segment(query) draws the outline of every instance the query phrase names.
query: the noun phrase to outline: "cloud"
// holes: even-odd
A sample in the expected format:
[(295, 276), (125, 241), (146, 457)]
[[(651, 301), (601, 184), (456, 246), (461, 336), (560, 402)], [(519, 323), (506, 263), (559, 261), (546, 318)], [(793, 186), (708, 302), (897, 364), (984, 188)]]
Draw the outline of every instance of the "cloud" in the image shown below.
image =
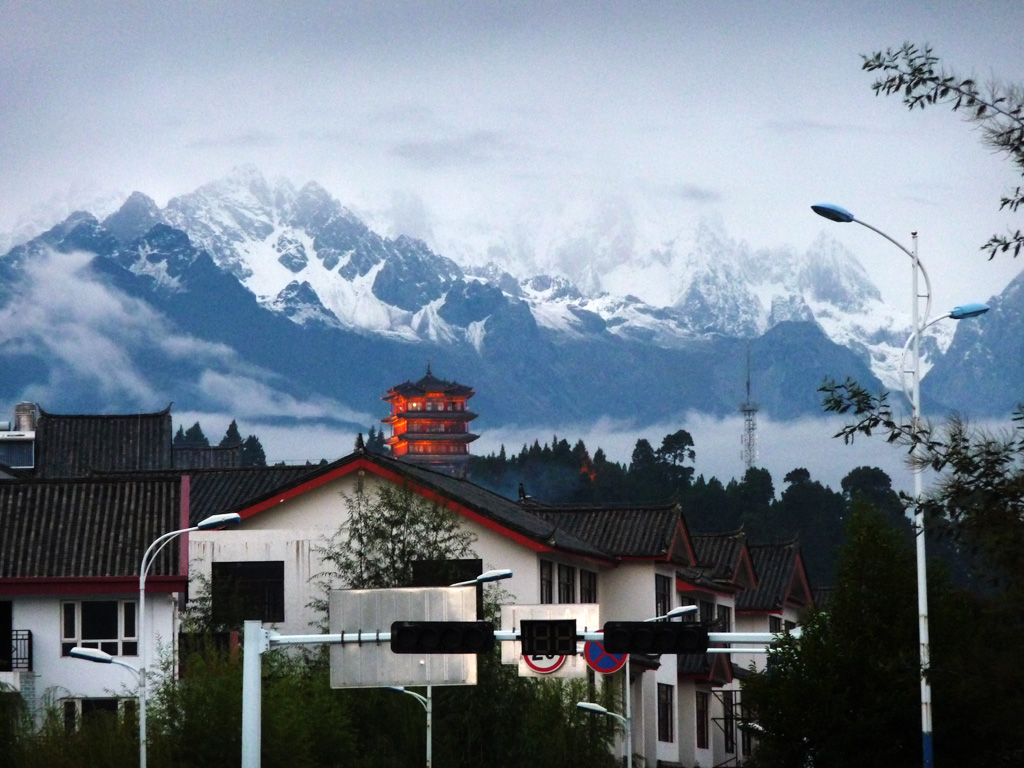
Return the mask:
[(833, 135), (843, 133), (858, 133), (863, 132), (863, 128), (849, 124), (830, 123), (820, 121), (801, 119), (793, 119), (791, 120), (769, 121), (763, 124), (764, 128), (770, 132), (781, 135), (815, 134), (822, 135)]
[[(278, 376), (242, 360), (230, 347), (180, 333), (161, 315), (143, 301), (128, 296), (102, 283), (89, 269), (93, 254), (77, 252), (66, 254), (49, 251), (31, 258), (25, 265), (23, 278), (8, 304), (0, 310), (0, 346), (6, 354), (32, 355), (49, 361), (50, 381), (13, 395), (43, 403), (64, 401), (70, 391), (81, 390), (84, 384), (94, 388), (103, 410), (112, 406), (153, 408), (171, 400), (222, 409), (242, 419), (285, 419), (331, 423), (370, 424), (376, 420), (328, 398), (316, 397), (304, 401), (282, 391), (286, 383)], [(163, 392), (139, 360), (173, 362), (177, 381), (175, 392)]]
[(271, 418), (282, 419), (319, 420), (360, 424), (374, 421), (373, 417), (353, 410), (342, 404), (328, 398), (316, 397), (302, 400), (268, 386), (251, 376), (238, 373), (225, 373), (208, 370), (203, 372), (198, 383), (199, 390), (212, 404), (222, 406), (238, 416), (251, 419)]
[(185, 143), (189, 149), (234, 149), (257, 148), (275, 148), (284, 144), (284, 139), (279, 135), (261, 130), (250, 130), (239, 133), (195, 139)]
[[(693, 436), (696, 454), (696, 476), (716, 477), (725, 484), (734, 479), (741, 479), (745, 471), (741, 456), (741, 437), (744, 433), (744, 419), (740, 416), (722, 418), (696, 413), (686, 413), (658, 424), (642, 425), (602, 418), (588, 424), (562, 425), (554, 429), (547, 427), (540, 434), (538, 429), (513, 426), (484, 431), (472, 447), (476, 455), (496, 454), (503, 444), (508, 454), (518, 453), (523, 445), (531, 445), (534, 441), (549, 442), (553, 433), (573, 444), (581, 438), (592, 455), (600, 447), (611, 460), (628, 465), (637, 440), (644, 437), (656, 450), (666, 435), (684, 428)], [(905, 452), (884, 443), (884, 439), (865, 438), (848, 445), (833, 437), (841, 423), (841, 419), (821, 417), (782, 422), (759, 419), (757, 431), (759, 466), (769, 469), (777, 495), (785, 489), (784, 476), (794, 468), (807, 467), (813, 479), (839, 492), (842, 478), (856, 467), (868, 465), (881, 468), (891, 477), (895, 489), (910, 490), (913, 476), (904, 464)]]
[(496, 152), (504, 146), (498, 133), (483, 130), (473, 132), (457, 137), (406, 142), (395, 145), (391, 151), (393, 155), (402, 159), (421, 169), (435, 169), (445, 167), (482, 164), (490, 161)]

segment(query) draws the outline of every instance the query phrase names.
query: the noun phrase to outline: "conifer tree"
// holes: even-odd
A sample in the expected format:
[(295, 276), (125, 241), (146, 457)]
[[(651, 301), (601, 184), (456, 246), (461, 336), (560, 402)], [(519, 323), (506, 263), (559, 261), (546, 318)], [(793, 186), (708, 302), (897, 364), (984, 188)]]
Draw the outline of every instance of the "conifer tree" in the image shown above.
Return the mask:
[(238, 429), (236, 421), (233, 418), (224, 436), (221, 440), (219, 444), (220, 447), (229, 447), (237, 445), (243, 442), (243, 440)]

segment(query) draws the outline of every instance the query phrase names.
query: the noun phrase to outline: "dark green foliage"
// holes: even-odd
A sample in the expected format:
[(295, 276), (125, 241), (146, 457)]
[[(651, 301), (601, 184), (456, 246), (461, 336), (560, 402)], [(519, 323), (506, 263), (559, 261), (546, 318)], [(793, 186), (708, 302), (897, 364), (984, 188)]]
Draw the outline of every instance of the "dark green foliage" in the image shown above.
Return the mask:
[(385, 444), (385, 438), (383, 430), (378, 431), (371, 425), (365, 444), (366, 450), (378, 454), (387, 454), (390, 452), (388, 448)]
[(768, 672), (755, 675), (743, 685), (743, 701), (753, 711), (761, 728), (755, 764), (763, 767), (817, 765), (841, 768), (874, 764), (895, 768), (920, 764), (920, 739), (917, 700), (918, 688), (914, 564), (913, 553), (903, 538), (886, 526), (880, 514), (863, 505), (856, 505), (839, 562), (837, 587), (828, 614), (816, 613), (803, 622), (803, 634), (799, 641), (788, 637), (771, 653)]
[(175, 438), (174, 444), (184, 446), (193, 446), (208, 447), (209, 443), (198, 421), (182, 433), (181, 427), (179, 425), (179, 431)]
[(242, 442), (242, 438), (238, 429), (236, 421), (233, 419), (228, 427), (224, 436), (221, 440), (219, 444), (220, 447), (228, 447), (237, 445)]
[[(985, 144), (996, 151), (1007, 155), (1019, 172), (1024, 173), (1024, 89), (1019, 85), (1006, 85), (992, 80), (983, 90), (973, 78), (964, 78), (941, 67), (930, 46), (920, 47), (905, 42), (901, 47), (863, 57), (863, 69), (882, 73), (881, 79), (875, 81), (872, 87), (877, 95), (898, 95), (909, 109), (914, 109), (939, 104), (949, 105), (954, 112), (959, 111), (966, 119), (979, 127)], [(1007, 236), (994, 235), (981, 248), (989, 252), (990, 260), (997, 253), (1012, 250), (1015, 258), (1024, 246), (1024, 234), (1018, 229)], [(1016, 212), (1024, 202), (1024, 188), (1018, 186), (1011, 194), (1001, 198), (1000, 209)]]
[(261, 467), (266, 466), (266, 458), (264, 450), (258, 438), (254, 435), (249, 435), (242, 444), (242, 451), (241, 466), (246, 467)]

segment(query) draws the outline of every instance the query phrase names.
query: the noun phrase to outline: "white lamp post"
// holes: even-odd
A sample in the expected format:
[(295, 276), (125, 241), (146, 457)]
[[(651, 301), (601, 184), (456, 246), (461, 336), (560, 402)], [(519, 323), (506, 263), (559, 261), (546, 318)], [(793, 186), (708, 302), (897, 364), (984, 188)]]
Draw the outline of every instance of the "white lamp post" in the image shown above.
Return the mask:
[[(905, 380), (906, 366), (901, 362), (901, 383), (912, 408), (912, 429), (916, 436), (921, 421), (920, 388), (920, 335), (928, 327), (941, 320), (949, 318), (959, 320), (977, 316), (989, 310), (982, 304), (970, 304), (959, 307), (929, 322), (931, 303), (931, 283), (917, 253), (917, 232), (912, 232), (913, 251), (909, 250), (887, 234), (860, 220), (844, 208), (831, 204), (817, 204), (810, 206), (815, 213), (838, 223), (856, 222), (887, 239), (912, 259), (912, 332), (903, 349), (902, 361), (911, 352), (911, 386), (907, 388)], [(931, 688), (927, 677), (930, 664), (926, 562), (923, 510), (917, 505), (914, 522), (915, 529), (919, 625), (922, 746), (924, 768), (933, 768), (933, 755)], [(914, 499), (919, 501), (924, 489), (921, 469), (914, 467)], [(925, 288), (924, 293), (920, 293), (918, 275), (924, 280)], [(918, 455), (918, 446), (915, 442), (911, 456)], [(920, 313), (920, 301), (924, 299), (924, 311)]]
[[(583, 710), (598, 713), (618, 720), (624, 727), (624, 736), (627, 768), (632, 768), (632, 747), (631, 724), (631, 718), (610, 711), (598, 704), (590, 702), (577, 702), (577, 708)], [(628, 678), (626, 683), (628, 688), (629, 683)]]
[(194, 526), (172, 531), (164, 534), (152, 542), (144, 554), (140, 567), (139, 586), (139, 629), (138, 633), (140, 662), (139, 675), (139, 768), (146, 768), (147, 760), (146, 711), (147, 695), (147, 645), (144, 631), (145, 625), (145, 584), (148, 571), (160, 550), (173, 539), (183, 534), (200, 530), (209, 530), (240, 522), (240, 515), (235, 512), (210, 516)]
[(426, 688), (426, 696), (408, 690), (402, 686), (388, 686), (387, 689), (406, 694), (413, 697), (424, 707), (426, 715), (426, 768), (432, 768), (432, 686), (428, 685)]

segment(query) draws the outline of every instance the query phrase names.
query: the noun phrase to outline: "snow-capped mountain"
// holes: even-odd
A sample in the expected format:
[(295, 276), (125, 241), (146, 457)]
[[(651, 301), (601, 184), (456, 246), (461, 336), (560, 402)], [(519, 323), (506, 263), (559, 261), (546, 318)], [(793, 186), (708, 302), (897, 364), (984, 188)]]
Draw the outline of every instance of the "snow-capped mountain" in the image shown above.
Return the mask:
[[(447, 322), (442, 307), (451, 288), (478, 294), (473, 300), (479, 306), (486, 291), (461, 284), (480, 280), (527, 304), (539, 325), (563, 333), (587, 334), (596, 330), (671, 347), (711, 334), (752, 339), (782, 321), (816, 321), (833, 341), (862, 355), (878, 378), (888, 387), (898, 387), (899, 356), (911, 325), (906, 314), (884, 306), (879, 291), (850, 251), (823, 234), (806, 252), (756, 249), (730, 239), (721, 227), (705, 221), (690, 239), (678, 234), (654, 246), (641, 239), (636, 221), (611, 204), (593, 216), (595, 228), (544, 245), (547, 275), (508, 272), (525, 268), (521, 258), (462, 267), (416, 240), (401, 236), (391, 239), (380, 236), (313, 181), (298, 189), (285, 179), (270, 183), (254, 168), (244, 166), (226, 178), (171, 200), (163, 211), (137, 192), (103, 224), (121, 236), (142, 234), (158, 220), (187, 233), (194, 244), (208, 251), (218, 266), (237, 277), (263, 305), (300, 323), (314, 322), (415, 340), (480, 342), (479, 335), (466, 324)], [(952, 339), (952, 329), (939, 325), (924, 344), (924, 371)], [(487, 249), (498, 258), (509, 249)]]
[[(26, 274), (47, 252), (94, 254), (86, 280), (99, 280), (155, 308), (176, 330), (231, 351), (247, 364), (268, 372), (294, 397), (315, 393), (372, 413), (381, 390), (411, 376), (423, 358), (450, 365), (453, 377), (472, 383), (495, 417), (521, 423), (558, 417), (591, 418), (596, 414), (641, 419), (663, 414), (666, 408), (731, 413), (743, 396), (747, 349), (751, 354), (754, 391), (767, 412), (782, 418), (821, 411), (817, 387), (825, 377), (852, 377), (898, 389), (899, 356), (909, 330), (908, 317), (889, 308), (852, 253), (824, 235), (806, 251), (757, 249), (730, 239), (721, 226), (705, 222), (692, 234), (651, 240), (648, 226), (613, 205), (599, 215), (593, 229), (535, 234), (530, 259), (524, 235), (515, 249), (498, 241), (459, 263), (413, 237), (383, 237), (313, 181), (298, 188), (286, 180), (268, 182), (255, 168), (247, 167), (160, 206), (138, 191), (102, 220), (80, 212), (0, 258), (0, 312), (24, 312)], [(952, 330), (937, 325), (924, 346), (926, 371), (951, 342)], [(209, 378), (175, 382), (199, 397), (209, 396)], [(47, 363), (18, 346), (18, 352), (45, 369)], [(373, 369), (373, 381), (358, 373)], [(0, 356), (6, 341), (0, 328)]]

